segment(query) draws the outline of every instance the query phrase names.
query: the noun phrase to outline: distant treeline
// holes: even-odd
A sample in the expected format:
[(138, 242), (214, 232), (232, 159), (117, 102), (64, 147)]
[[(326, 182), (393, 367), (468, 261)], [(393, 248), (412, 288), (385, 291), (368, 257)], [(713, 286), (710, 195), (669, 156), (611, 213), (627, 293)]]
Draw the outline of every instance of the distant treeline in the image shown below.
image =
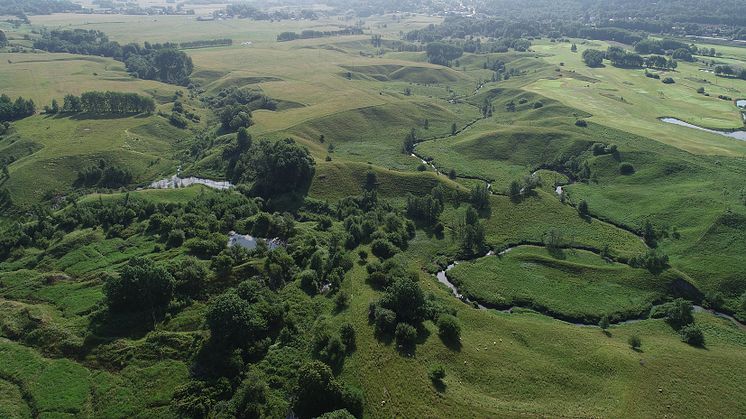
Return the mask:
[(22, 16), (27, 14), (34, 15), (44, 15), (54, 13), (71, 12), (80, 11), (82, 6), (67, 0), (4, 0), (0, 2), (0, 15), (5, 15)]
[(256, 20), (278, 20), (301, 19), (315, 20), (319, 18), (315, 11), (305, 9), (298, 11), (283, 10), (263, 11), (247, 3), (236, 3), (227, 5), (225, 9), (213, 12), (213, 17), (229, 17), (246, 18)]
[(183, 42), (179, 44), (179, 47), (183, 49), (196, 48), (210, 47), (219, 46), (229, 46), (233, 43), (232, 39), (223, 38), (225, 39), (202, 40)]
[(152, 113), (155, 109), (155, 103), (152, 98), (133, 93), (91, 91), (83, 93), (80, 97), (71, 94), (65, 95), (61, 112), (70, 113), (84, 112), (100, 114), (103, 113), (116, 113), (120, 114), (137, 113)]
[(305, 39), (345, 35), (359, 35), (363, 34), (363, 30), (361, 28), (349, 27), (344, 29), (333, 31), (325, 31), (305, 30), (300, 33), (290, 32), (283, 32), (277, 36), (277, 41), (290, 41), (298, 39)]
[(35, 113), (36, 109), (34, 102), (30, 99), (26, 99), (19, 97), (14, 101), (8, 96), (3, 93), (0, 97), (0, 122), (18, 120), (32, 115)]
[(34, 41), (34, 48), (52, 52), (63, 52), (77, 54), (111, 57), (116, 60), (124, 62), (128, 72), (139, 78), (157, 80), (171, 84), (185, 85), (189, 83), (189, 76), (194, 68), (191, 58), (183, 52), (176, 49), (180, 46), (174, 43), (152, 44), (145, 42), (143, 46), (133, 43), (122, 45), (114, 41), (110, 41), (103, 32), (95, 30), (72, 29), (74, 30), (55, 30), (41, 33), (43, 37)]

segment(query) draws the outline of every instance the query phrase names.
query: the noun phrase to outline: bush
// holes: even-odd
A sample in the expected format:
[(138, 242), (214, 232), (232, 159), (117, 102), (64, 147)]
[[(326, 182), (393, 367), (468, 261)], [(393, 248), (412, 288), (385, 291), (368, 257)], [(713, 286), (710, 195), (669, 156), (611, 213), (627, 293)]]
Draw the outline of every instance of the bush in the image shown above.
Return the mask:
[(662, 79), (662, 83), (667, 84), (671, 84), (675, 83), (674, 79), (670, 77), (665, 77), (667, 78)]
[(679, 297), (678, 299), (672, 301), (655, 307), (651, 310), (650, 317), (653, 318), (664, 318), (673, 327), (677, 329), (690, 324), (693, 323), (694, 319), (692, 313), (692, 303)]
[(380, 333), (388, 333), (394, 330), (396, 323), (396, 314), (394, 311), (384, 308), (380, 307), (376, 307), (374, 311), (374, 319), (375, 323), (376, 331)]
[(627, 162), (624, 162), (620, 163), (619, 168), (620, 174), (625, 175), (631, 175), (635, 173), (635, 170), (632, 164)]
[(586, 121), (582, 119), (578, 119), (580, 120), (576, 120), (575, 125), (579, 127), (587, 127), (587, 121)]
[(608, 316), (606, 315), (604, 315), (600, 320), (598, 325), (601, 329), (606, 330), (608, 329), (610, 325), (610, 321)]
[(110, 309), (124, 312), (148, 309), (152, 311), (167, 306), (172, 296), (174, 284), (173, 277), (166, 269), (150, 260), (139, 257), (134, 257), (121, 270), (118, 277), (109, 277), (103, 288), (107, 303)]
[(589, 214), (589, 210), (587, 202), (585, 200), (581, 200), (578, 205), (578, 209), (577, 207), (578, 213), (582, 216), (586, 216)]
[(348, 292), (343, 290), (340, 290), (337, 294), (335, 298), (335, 304), (336, 308), (341, 310), (342, 309), (346, 308), (349, 306), (350, 296)]
[(631, 348), (635, 350), (639, 350), (641, 346), (641, 338), (637, 335), (631, 335), (628, 339), (628, 343)]
[(461, 327), (459, 321), (455, 316), (447, 314), (443, 314), (438, 317), (438, 322), (439, 335), (444, 339), (449, 341), (456, 342), (460, 340)]
[(368, 259), (368, 255), (367, 251), (363, 250), (360, 250), (358, 253), (359, 258), (361, 261), (365, 261)]
[(343, 343), (348, 350), (354, 349), (356, 345), (356, 332), (352, 324), (348, 323), (344, 323), (340, 328), (340, 337)]
[(681, 328), (680, 333), (682, 341), (691, 345), (696, 346), (704, 346), (704, 335), (700, 327), (694, 324), (690, 324)]
[(446, 372), (444, 367), (441, 363), (431, 366), (428, 372), (428, 376), (432, 382), (440, 383), (446, 376)]
[(319, 290), (318, 276), (315, 270), (307, 269), (298, 274), (298, 279), (300, 283), (301, 288), (308, 293), (314, 296)]
[(174, 229), (176, 230), (172, 230), (168, 233), (167, 242), (168, 247), (178, 247), (182, 245), (185, 239), (185, 235), (184, 231), (179, 229)]
[(409, 324), (405, 323), (400, 323), (396, 325), (395, 336), (398, 345), (405, 347), (411, 346), (416, 343), (417, 335), (417, 331), (415, 327)]
[(542, 108), (544, 106), (542, 102), (540, 101), (538, 101), (533, 104), (533, 108), (536, 109)]
[(377, 239), (372, 242), (371, 246), (371, 250), (374, 255), (382, 259), (387, 259), (395, 255), (399, 250), (396, 246), (389, 241), (385, 239)]

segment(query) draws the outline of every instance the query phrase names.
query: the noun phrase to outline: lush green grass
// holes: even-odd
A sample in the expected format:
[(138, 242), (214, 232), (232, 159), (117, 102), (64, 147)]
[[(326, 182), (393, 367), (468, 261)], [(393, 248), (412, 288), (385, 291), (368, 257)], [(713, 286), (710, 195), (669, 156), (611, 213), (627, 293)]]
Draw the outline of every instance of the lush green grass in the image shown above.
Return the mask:
[[(738, 393), (744, 389), (740, 374), (745, 371), (743, 335), (727, 322), (705, 315), (697, 315), (697, 321), (706, 326), (707, 350), (693, 348), (680, 342), (677, 334), (662, 321), (656, 320), (612, 327), (610, 336), (604, 335), (598, 328), (573, 326), (535, 314), (509, 314), (473, 309), (455, 299), (431, 277), (422, 276), (421, 284), (457, 310), (463, 328), (460, 350), (449, 349), (439, 340), (435, 326), (427, 322), (422, 336), (428, 336), (411, 357), (399, 355), (393, 346), (379, 342), (374, 336), (372, 326), (366, 322), (368, 302), (377, 299), (377, 293), (364, 283), (364, 269), (356, 268), (345, 286), (352, 295), (352, 306), (338, 317), (353, 323), (357, 331), (358, 348), (346, 362), (342, 377), (347, 381), (361, 387), (366, 395), (366, 415), (371, 417), (418, 416), (480, 417), (514, 415), (607, 417), (631, 415), (641, 417), (671, 415), (686, 417), (715, 414), (736, 414), (745, 407)], [(447, 372), (444, 391), (438, 391), (427, 378), (428, 367), (437, 363), (443, 364)], [(643, 352), (632, 351), (625, 341), (632, 334), (639, 334), (643, 340)], [(414, 243), (408, 254), (413, 256), (419, 252)], [(715, 407), (708, 400), (724, 400)]]
[[(359, 193), (369, 169), (378, 174), (378, 196), (402, 207), (406, 193), (424, 194), (440, 183), (454, 189), (482, 182), (461, 177), (457, 183), (431, 171), (417, 172), (418, 160), (401, 152), (402, 140), (412, 127), (427, 141), (416, 148), (441, 170), (491, 180), (495, 193), (559, 156), (578, 155), (588, 160), (597, 181), (566, 186), (570, 205), (586, 198), (592, 215), (639, 230), (648, 219), (658, 227), (677, 227), (682, 238), (660, 240), (672, 263), (702, 289), (724, 291), (731, 310), (743, 288), (744, 209), (737, 202), (744, 171), (740, 157), (706, 157), (690, 153), (741, 156), (746, 148), (736, 141), (659, 123), (657, 116), (671, 116), (713, 127), (732, 127), (739, 122), (733, 106), (715, 96), (743, 88), (742, 82), (719, 79), (706, 85), (710, 98), (695, 94), (701, 78), (714, 79), (691, 64), (680, 64), (675, 85), (664, 85), (633, 70), (586, 68), (566, 44), (538, 41), (533, 52), (480, 55), (466, 54), (454, 70), (427, 64), (423, 53), (387, 52), (375, 58), (369, 35), (273, 42), (279, 31), (332, 28), (346, 23), (341, 20), (258, 22), (243, 20), (197, 22), (186, 16), (55, 15), (32, 17), (34, 24), (102, 29), (117, 41), (179, 41), (223, 37), (234, 38), (234, 46), (188, 50), (196, 65), (194, 80), (210, 94), (229, 86), (256, 88), (283, 104), (277, 112), (255, 111), (253, 139), (293, 137), (309, 148), (318, 165), (308, 196), (332, 202)], [(467, 207), (448, 203), (440, 219), (447, 226), (444, 239), (419, 230), (404, 255), (425, 289), (456, 311), (463, 328), (459, 348), (443, 345), (433, 324), (426, 321), (413, 356), (401, 355), (394, 344), (377, 340), (367, 318), (368, 304), (381, 296), (365, 282), (365, 267), (357, 263), (342, 285), (352, 296), (350, 308), (337, 313), (330, 298), (322, 295), (311, 298), (290, 284), (280, 294), (303, 333), (323, 313), (335, 324), (349, 320), (357, 331), (357, 349), (346, 360), (340, 379), (364, 389), (366, 417), (484, 417), (507, 416), (659, 417), (735, 417), (745, 411), (746, 335), (729, 322), (701, 312), (695, 316), (705, 333), (706, 349), (690, 347), (661, 319), (614, 326), (606, 336), (596, 327), (579, 327), (520, 309), (511, 314), (470, 308), (422, 270), (432, 268), (434, 258), (453, 259), (458, 246), (452, 230)], [(92, 328), (90, 315), (102, 298), (99, 272), (114, 271), (132, 256), (152, 254), (156, 239), (141, 234), (141, 225), (125, 230), (124, 238), (106, 238), (101, 230), (86, 229), (54, 238), (46, 251), (34, 249), (0, 264), (0, 332), (15, 341), (0, 340), (0, 416), (26, 415), (31, 409), (22, 399), (31, 399), (41, 414), (98, 417), (170, 417), (173, 389), (188, 380), (188, 355), (201, 334), (207, 301), (190, 302), (156, 325), (154, 331), (125, 337)], [(450, 272), (469, 296), (498, 305), (533, 305), (561, 316), (595, 321), (599, 315), (634, 316), (673, 291), (669, 288), (678, 271), (658, 275), (603, 260), (591, 252), (566, 250), (563, 259), (549, 257), (544, 250), (524, 246), (500, 258), (490, 257), (462, 264)], [(16, 133), (0, 141), (0, 152), (18, 155), (5, 184), (18, 204), (29, 207), (51, 193), (68, 194), (78, 169), (103, 157), (130, 168), (142, 184), (175, 172), (174, 150), (191, 133), (174, 129), (158, 116), (90, 119), (33, 117), (16, 123)], [(596, 218), (584, 219), (554, 194), (554, 184), (568, 182), (565, 175), (542, 169), (543, 188), (517, 202), (494, 194), (482, 219), (489, 247), (541, 242), (549, 229), (559, 230), (567, 245), (601, 249), (607, 245), (614, 256), (629, 257), (647, 250), (638, 236)], [(151, 93), (165, 103), (175, 88), (125, 77), (121, 64), (105, 59), (54, 54), (19, 54), (12, 64), (0, 64), (0, 89), (44, 101), (95, 84), (107, 89)], [(438, 22), (440, 18), (410, 15), (399, 22), (390, 16), (367, 19), (365, 24), (393, 40), (402, 31)], [(208, 191), (203, 187), (131, 191), (128, 199), (179, 204)], [(306, 349), (274, 344), (258, 368), (294, 369), (309, 356)], [(481, 66), (486, 60), (500, 59), (526, 74), (473, 90), (492, 74)], [(223, 159), (218, 146), (190, 170), (221, 176)], [(592, 156), (587, 149), (596, 141), (619, 145), (620, 157)], [(445, 388), (436, 389), (427, 377), (427, 369), (438, 362), (446, 366)], [(484, 100), (492, 101), (495, 114), (450, 137), (452, 122), (460, 129), (478, 118)], [(92, 342), (82, 361), (40, 355), (65, 356), (65, 345), (80, 350), (86, 336)], [(78, 203), (124, 200), (125, 192), (86, 195)], [(162, 262), (182, 257), (184, 249), (172, 249), (153, 256)], [(626, 342), (633, 333), (643, 337), (642, 353), (630, 350)], [(621, 177), (619, 161), (632, 162), (637, 173)], [(592, 121), (586, 129), (574, 126), (577, 117)], [(324, 161), (330, 143), (336, 147), (331, 161)], [(728, 50), (728, 60), (739, 60), (739, 51)], [(510, 100), (517, 104), (516, 112), (505, 111)]]
[(0, 91), (14, 98), (18, 96), (33, 99), (39, 111), (54, 98), (62, 105), (62, 100), (67, 93), (77, 95), (90, 90), (130, 92), (145, 94), (151, 93), (157, 97), (170, 97), (178, 87), (154, 81), (134, 78), (125, 71), (124, 64), (109, 58), (68, 54), (39, 52), (34, 54), (14, 53), (3, 54), (3, 59), (0, 63)]
[(595, 324), (604, 314), (612, 319), (634, 318), (645, 314), (653, 303), (670, 293), (675, 276), (670, 274), (654, 275), (643, 269), (633, 269), (626, 265), (605, 262), (595, 254), (580, 250), (562, 251), (552, 255), (545, 249), (528, 246), (516, 248), (502, 256), (489, 256), (470, 262), (460, 263), (446, 274), (464, 295), (487, 306), (505, 308), (516, 306), (529, 307), (564, 318)]
[[(746, 85), (743, 80), (717, 78), (712, 74), (700, 70), (705, 67), (700, 63), (679, 62), (677, 70), (665, 75), (673, 77), (677, 83), (668, 85), (644, 76), (644, 70), (619, 69), (609, 65), (602, 68), (589, 68), (582, 63), (581, 53), (587, 48), (606, 49), (607, 44), (595, 41), (584, 45), (578, 42), (578, 53), (571, 53), (569, 43), (539, 43), (531, 48), (548, 55), (544, 60), (553, 65), (565, 64), (558, 76), (536, 80), (526, 85), (527, 89), (558, 100), (594, 115), (590, 120), (615, 128), (654, 139), (697, 154), (743, 155), (746, 144), (728, 138), (683, 127), (672, 126), (659, 121), (659, 117), (675, 117), (697, 125), (715, 128), (736, 128), (744, 125), (734, 103), (718, 99), (718, 95), (736, 96)], [(572, 72), (593, 79), (588, 82), (566, 74)], [(698, 87), (703, 87), (710, 93), (709, 97), (695, 93)]]
[(15, 147), (22, 151), (30, 147), (32, 154), (13, 155), (20, 158), (9, 166), (10, 178), (2, 185), (9, 190), (15, 203), (20, 206), (27, 206), (53, 195), (63, 195), (70, 192), (79, 170), (87, 166), (97, 164), (100, 159), (106, 159), (109, 163), (125, 167), (132, 171), (136, 181), (153, 180), (156, 176), (175, 171), (175, 164), (171, 159), (171, 152), (176, 143), (188, 134), (171, 126), (164, 118), (155, 115), (144, 117), (139, 116), (110, 119), (99, 118), (53, 117), (38, 115), (14, 123), (15, 134), (0, 139), (0, 149)]

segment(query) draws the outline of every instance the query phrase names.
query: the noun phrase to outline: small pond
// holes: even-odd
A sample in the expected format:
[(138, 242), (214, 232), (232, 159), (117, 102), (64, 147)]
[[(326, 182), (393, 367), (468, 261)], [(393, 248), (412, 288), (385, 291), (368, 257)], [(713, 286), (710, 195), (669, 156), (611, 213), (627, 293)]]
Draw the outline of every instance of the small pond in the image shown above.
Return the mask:
[(229, 237), (227, 247), (238, 246), (248, 249), (246, 250), (254, 250), (259, 242), (265, 242), (269, 250), (273, 250), (278, 247), (282, 246), (282, 242), (277, 238), (269, 239), (260, 238), (249, 235), (242, 235), (232, 231), (229, 233)]
[(746, 141), (746, 131), (722, 131), (700, 127), (696, 125), (685, 122), (675, 118), (661, 118), (661, 121), (673, 124), (703, 131), (725, 136), (733, 138), (739, 140)]

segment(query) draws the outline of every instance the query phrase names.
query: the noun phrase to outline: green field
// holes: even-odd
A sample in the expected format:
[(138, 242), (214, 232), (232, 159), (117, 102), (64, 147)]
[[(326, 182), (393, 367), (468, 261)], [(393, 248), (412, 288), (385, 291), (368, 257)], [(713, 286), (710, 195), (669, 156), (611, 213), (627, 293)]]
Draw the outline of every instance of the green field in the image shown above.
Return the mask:
[[(331, 364), (334, 379), (363, 391), (363, 417), (740, 417), (746, 410), (746, 331), (743, 324), (697, 309), (693, 317), (706, 343), (689, 346), (666, 320), (648, 317), (650, 310), (679, 296), (746, 321), (746, 167), (745, 141), (661, 122), (663, 116), (714, 129), (742, 129), (744, 121), (734, 103), (717, 97), (746, 98), (746, 81), (709, 74), (704, 62), (680, 62), (675, 71), (655, 71), (676, 80), (672, 85), (645, 76), (643, 69), (585, 66), (581, 52), (618, 44), (578, 39), (565, 43), (536, 38), (528, 51), (466, 53), (449, 67), (428, 63), (423, 47), (397, 50), (405, 32), (442, 23), (440, 16), (399, 13), (364, 18), (364, 34), (276, 42), (278, 33), (340, 29), (357, 23), (351, 16), (325, 16), (317, 20), (223, 19), (198, 23), (193, 16), (68, 14), (30, 15), (31, 24), (1, 24), (14, 46), (29, 46), (42, 29), (96, 29), (118, 42), (179, 42), (231, 37), (233, 45), (184, 50), (195, 63), (188, 87), (131, 77), (122, 62), (98, 56), (33, 51), (0, 53), (0, 93), (34, 99), (39, 113), (16, 121), (0, 139), (0, 161), (8, 161), (7, 176), (0, 174), (0, 191), (8, 190), (11, 206), (0, 200), (0, 234), (21, 243), (0, 251), (0, 417), (188, 417), (184, 405), (201, 406), (217, 418), (258, 402), (263, 417), (286, 416), (296, 398), (299, 370), (313, 358)], [(254, 152), (260, 140), (292, 139), (307, 150), (315, 169), (304, 190), (267, 197), (258, 192), (262, 179), (249, 180), (226, 192), (199, 185), (175, 189), (148, 189), (150, 183), (176, 174), (228, 180), (239, 142), (203, 100), (231, 87), (260, 92), (277, 103), (276, 110), (253, 110), (249, 132)], [(386, 258), (375, 249), (385, 239), (436, 312), (454, 314), (462, 328), (457, 342), (441, 337), (433, 316), (416, 325), (416, 343), (407, 348), (377, 329), (375, 305), (388, 290), (373, 283), (371, 271)], [(165, 307), (120, 315), (107, 304), (107, 286), (138, 256), (177, 273), (180, 262), (195, 263), (200, 289), (184, 296), (182, 277)], [(275, 318), (250, 318), (257, 340), (227, 352), (214, 351), (208, 314), (223, 293), (252, 291), (250, 309)], [(155, 113), (134, 115), (44, 114), (41, 109), (55, 99), (92, 90), (130, 91), (154, 98)], [(248, 253), (225, 247), (229, 231), (269, 238), (282, 237), (289, 256), (274, 263), (268, 252)], [(81, 187), (78, 174), (102, 160), (128, 170), (133, 179), (120, 188)], [(321, 330), (337, 331), (345, 323), (355, 329), (356, 345), (333, 363), (315, 346)], [(407, 213), (408, 200), (441, 195), (433, 224)], [(466, 220), (474, 213), (483, 241), (469, 260), (463, 260)], [(177, 100), (200, 118), (179, 129), (168, 122)], [(746, 48), (717, 46), (720, 62), (746, 66)], [(433, 274), (458, 260), (446, 275), (464, 296), (487, 310), (459, 300)], [(493, 81), (486, 64), (499, 59), (515, 73), (507, 80)], [(668, 263), (658, 270), (634, 264), (636, 259), (652, 254), (666, 254)], [(488, 184), (482, 209), (471, 211), (470, 189)], [(249, 158), (243, 169), (249, 179), (267, 161)], [(339, 282), (304, 283), (307, 270)], [(436, 364), (448, 373), (440, 384), (427, 377)], [(293, 276), (274, 283), (285, 262), (293, 265)], [(404, 139), (415, 133), (414, 156), (404, 150)], [(613, 322), (607, 331), (595, 326), (605, 316)], [(627, 339), (640, 336), (642, 348), (631, 349)], [(372, 34), (383, 35), (383, 47), (372, 46)], [(349, 300), (344, 307), (336, 300), (343, 291)], [(131, 305), (153, 297), (141, 292)], [(511, 196), (514, 181), (522, 190)]]

